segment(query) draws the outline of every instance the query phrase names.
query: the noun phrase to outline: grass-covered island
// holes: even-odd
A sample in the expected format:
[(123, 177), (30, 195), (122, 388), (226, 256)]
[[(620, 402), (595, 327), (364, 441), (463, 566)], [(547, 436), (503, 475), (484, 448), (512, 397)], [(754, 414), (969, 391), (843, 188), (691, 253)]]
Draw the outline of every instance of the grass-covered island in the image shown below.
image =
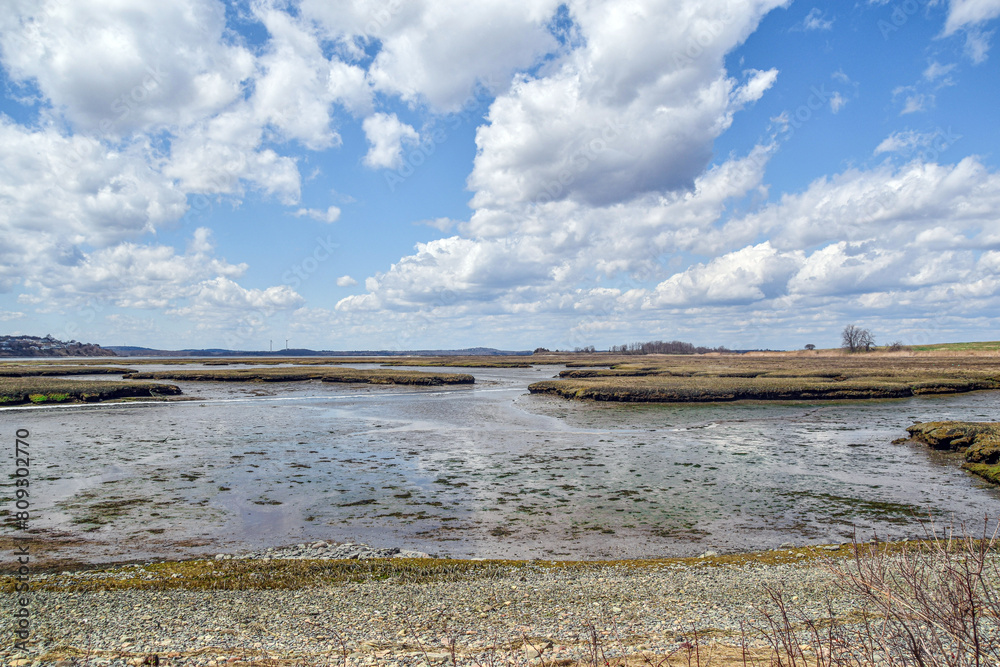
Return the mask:
[(787, 353), (766, 355), (650, 355), (639, 360), (613, 364), (608, 368), (572, 368), (562, 371), (557, 379), (537, 382), (529, 386), (529, 392), (553, 394), (567, 398), (625, 402), (722, 402), (742, 400), (845, 400), (902, 398), (925, 394), (946, 394), (1000, 388), (1000, 364), (995, 357), (982, 356), (862, 354), (811, 355)]
[(111, 375), (116, 374), (120, 375), (135, 372), (135, 369), (113, 366), (79, 365), (32, 364), (30, 365), (0, 364), (0, 377), (64, 376), (73, 375)]
[(290, 368), (277, 368), (178, 370), (128, 373), (125, 377), (129, 379), (141, 379), (224, 382), (287, 382), (317, 380), (332, 383), (393, 384), (434, 386), (460, 384), (472, 384), (476, 381), (472, 375), (455, 373), (438, 373), (398, 370), (339, 368), (335, 367), (302, 367)]
[(964, 453), (966, 459), (963, 468), (995, 484), (1000, 484), (1000, 422), (975, 422), (942, 421), (918, 423), (906, 429), (912, 439), (925, 444), (935, 449)]
[(43, 404), (85, 402), (97, 402), (116, 399), (133, 398), (146, 398), (178, 395), (182, 392), (176, 385), (146, 382), (73, 380), (35, 376), (31, 377), (18, 377), (0, 376), (0, 406), (6, 406), (24, 404)]

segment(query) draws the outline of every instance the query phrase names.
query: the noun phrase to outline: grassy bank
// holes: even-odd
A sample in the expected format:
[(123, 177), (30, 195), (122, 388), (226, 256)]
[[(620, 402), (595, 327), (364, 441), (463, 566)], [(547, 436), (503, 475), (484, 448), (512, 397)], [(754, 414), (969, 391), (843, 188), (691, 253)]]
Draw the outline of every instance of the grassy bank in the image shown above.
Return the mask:
[(106, 374), (104, 375), (132, 373), (137, 371), (131, 368), (121, 367), (87, 365), (54, 365), (50, 364), (24, 365), (0, 365), (0, 377), (27, 377), (50, 376), (87, 375)]
[(214, 369), (206, 370), (179, 370), (131, 373), (125, 377), (132, 379), (141, 379), (228, 382), (289, 382), (319, 380), (323, 382), (340, 383), (390, 384), (435, 386), (457, 384), (472, 384), (476, 381), (472, 375), (453, 373), (433, 373), (414, 371), (377, 370), (322, 367), (301, 368)]
[(474, 357), (444, 357), (422, 358), (408, 358), (396, 360), (382, 360), (382, 366), (450, 367), (483, 368), (530, 368), (533, 364), (530, 357), (490, 357), (476, 356)]
[(935, 449), (964, 453), (966, 461), (962, 467), (992, 483), (1000, 485), (1000, 422), (971, 422), (944, 421), (918, 423), (906, 429), (912, 439), (925, 444)]
[(531, 393), (548, 393), (568, 398), (628, 402), (721, 402), (741, 400), (848, 400), (901, 398), (925, 394), (945, 394), (1000, 388), (1000, 363), (990, 357), (906, 356), (884, 354), (819, 356), (815, 355), (754, 355), (651, 356), (602, 368), (572, 368), (561, 372), (558, 379), (538, 382), (528, 386)]
[(176, 385), (142, 382), (102, 381), (87, 381), (56, 379), (41, 377), (0, 377), (0, 406), (4, 406), (33, 403), (40, 404), (83, 402), (97, 402), (121, 398), (152, 397), (181, 394), (181, 390)]
[(964, 352), (987, 353), (1000, 353), (1000, 341), (989, 341), (985, 342), (948, 343), (940, 344), (910, 346), (910, 350), (917, 352)]
[[(526, 568), (541, 570), (570, 570), (585, 573), (599, 572), (613, 568), (621, 572), (664, 569), (730, 567), (765, 567), (783, 565), (821, 565), (833, 558), (851, 557), (855, 548), (849, 544), (820, 547), (799, 547), (776, 550), (727, 554), (702, 557), (580, 561), (558, 560), (481, 560), (438, 558), (382, 558), (351, 560), (327, 559), (197, 559), (146, 564), (137, 572), (131, 564), (92, 568), (61, 561), (59, 571), (76, 570), (81, 576), (65, 579), (58, 577), (49, 578), (38, 588), (78, 592), (108, 590), (296, 590), (319, 584), (339, 584), (364, 581), (397, 584), (420, 584), (464, 581), (508, 575)], [(901, 541), (881, 544), (879, 548), (890, 554), (921, 547), (921, 541)], [(14, 576), (0, 576), (0, 590), (10, 592), (17, 581)], [(0, 546), (9, 541), (0, 539)]]

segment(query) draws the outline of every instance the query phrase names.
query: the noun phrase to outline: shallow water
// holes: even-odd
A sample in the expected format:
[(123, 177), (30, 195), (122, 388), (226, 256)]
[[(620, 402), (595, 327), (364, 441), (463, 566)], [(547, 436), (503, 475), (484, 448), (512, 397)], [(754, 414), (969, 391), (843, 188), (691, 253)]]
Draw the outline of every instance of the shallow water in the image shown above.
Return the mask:
[(610, 558), (696, 555), (709, 548), (730, 551), (849, 540), (856, 528), (860, 538), (918, 536), (929, 512), (939, 525), (953, 520), (978, 528), (985, 514), (1000, 515), (1000, 492), (959, 469), (960, 458), (913, 444), (891, 445), (912, 422), (945, 419), (996, 420), (997, 394), (991, 392), (881, 402), (821, 404), (623, 405), (584, 403), (526, 393), (528, 383), (553, 376), (559, 368), (472, 369), (477, 385), (429, 388), (298, 383), (248, 384), (176, 382), (193, 401), (0, 409), (0, 422), (12, 441), (15, 428), (31, 430), (34, 528), (83, 538), (83, 545), (67, 547), (65, 555), (99, 561), (188, 556), (322, 539), (414, 548), (442, 555), (524, 558)]

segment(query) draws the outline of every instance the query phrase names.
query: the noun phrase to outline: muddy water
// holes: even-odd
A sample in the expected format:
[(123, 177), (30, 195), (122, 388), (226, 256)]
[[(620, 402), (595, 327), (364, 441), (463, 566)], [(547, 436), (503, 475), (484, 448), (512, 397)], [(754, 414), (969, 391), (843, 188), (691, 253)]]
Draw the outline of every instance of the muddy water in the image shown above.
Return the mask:
[(752, 404), (653, 406), (580, 403), (526, 393), (528, 383), (554, 375), (558, 368), (473, 370), (476, 386), (426, 388), (297, 383), (250, 385), (178, 382), (192, 401), (0, 409), (0, 424), (11, 439), (17, 427), (31, 430), (34, 526), (49, 534), (79, 538), (79, 545), (64, 547), (62, 555), (98, 561), (184, 556), (259, 548), (322, 539), (414, 548), (442, 555), (525, 558), (607, 558), (696, 555), (710, 548), (727, 551), (849, 540), (853, 532), (896, 538), (923, 534), (918, 518), (981, 524), (984, 513), (1000, 514), (1000, 492), (961, 471), (956, 458), (915, 445), (891, 445), (913, 421), (943, 419), (996, 420), (996, 393), (851, 404)]

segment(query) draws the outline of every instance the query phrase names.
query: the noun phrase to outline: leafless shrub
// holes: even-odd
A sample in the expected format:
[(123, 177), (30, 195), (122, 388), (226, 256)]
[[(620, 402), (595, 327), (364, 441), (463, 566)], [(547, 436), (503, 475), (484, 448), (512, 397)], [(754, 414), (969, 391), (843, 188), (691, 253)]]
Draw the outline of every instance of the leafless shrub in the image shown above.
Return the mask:
[(780, 590), (769, 591), (771, 605), (761, 611), (762, 623), (743, 629), (744, 666), (763, 664), (749, 656), (747, 649), (753, 640), (764, 640), (772, 655), (768, 664), (778, 667), (829, 667), (874, 665), (932, 667), (983, 667), (1000, 665), (1000, 572), (996, 551), (1000, 521), (990, 533), (988, 518), (979, 539), (962, 532), (958, 537), (949, 529), (943, 537), (931, 531), (927, 540), (898, 547), (877, 542), (862, 545), (854, 541), (852, 558), (844, 563), (827, 563), (841, 592), (861, 602), (862, 616), (855, 619), (838, 616), (828, 601), (828, 617), (820, 619), (809, 618), (803, 611), (790, 607)]

